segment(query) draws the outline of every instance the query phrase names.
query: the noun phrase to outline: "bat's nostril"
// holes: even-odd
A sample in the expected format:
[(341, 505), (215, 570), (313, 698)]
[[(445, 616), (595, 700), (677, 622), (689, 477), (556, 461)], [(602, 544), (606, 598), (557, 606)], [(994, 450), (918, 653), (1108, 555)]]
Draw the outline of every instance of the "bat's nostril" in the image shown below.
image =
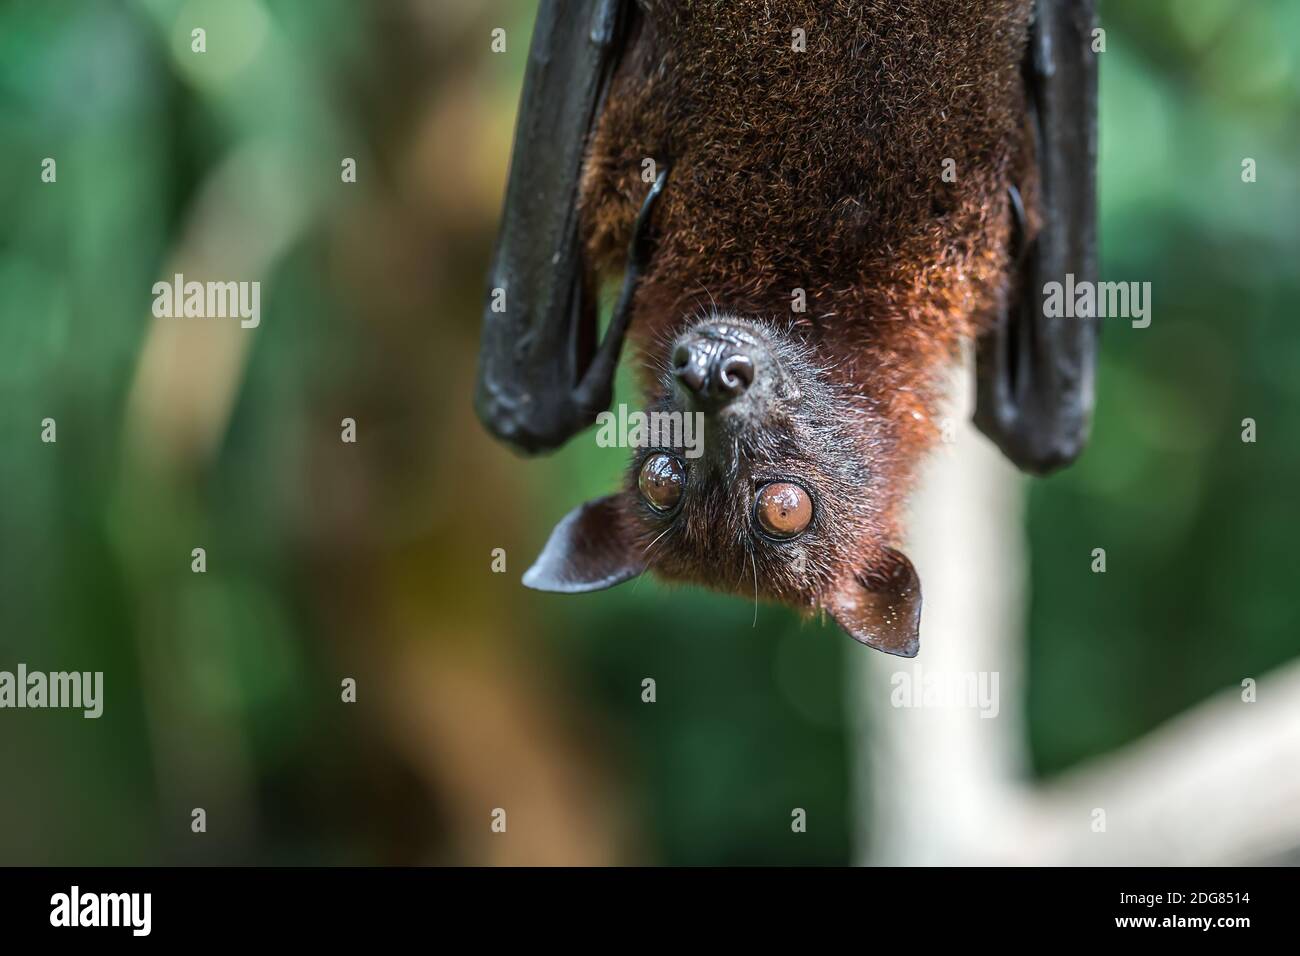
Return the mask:
[(748, 356), (741, 354), (734, 354), (724, 359), (719, 368), (719, 382), (722, 390), (731, 395), (737, 395), (745, 390), (752, 384), (754, 377), (754, 364)]
[(681, 344), (675, 350), (673, 356), (673, 370), (675, 375), (682, 384), (692, 392), (698, 395), (702, 395), (706, 387), (705, 358), (697, 353), (694, 348), (686, 344)]

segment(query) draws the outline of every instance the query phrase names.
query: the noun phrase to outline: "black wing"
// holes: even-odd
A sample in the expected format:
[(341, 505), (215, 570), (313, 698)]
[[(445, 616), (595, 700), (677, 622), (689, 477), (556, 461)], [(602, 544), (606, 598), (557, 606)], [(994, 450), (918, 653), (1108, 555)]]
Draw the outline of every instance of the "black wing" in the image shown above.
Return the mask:
[[(592, 422), (599, 411), (608, 407), (632, 291), (643, 257), (633, 257), (621, 302), (603, 342), (597, 347), (597, 313), (592, 280), (583, 264), (577, 209), (579, 179), (590, 132), (600, 112), (628, 32), (633, 0), (543, 0), (537, 14), (519, 111), (505, 203), (484, 312), (476, 409), (491, 432), (525, 452), (552, 449)], [(653, 188), (640, 222), (642, 227), (663, 179)], [(640, 227), (634, 249), (645, 253), (644, 229)]]
[(1095, 0), (1037, 0), (1024, 69), (1030, 124), (1035, 129), (1041, 227), (1031, 245), (1023, 251), (1020, 285), (999, 325), (980, 339), (977, 348), (977, 387), (976, 424), (1021, 470), (1045, 474), (1073, 461), (1086, 445), (1090, 424), (1098, 327), (1095, 319), (1043, 316), (1043, 286), (1073, 273), (1076, 282), (1097, 280), (1096, 238), (1097, 63), (1091, 48), (1095, 16)]

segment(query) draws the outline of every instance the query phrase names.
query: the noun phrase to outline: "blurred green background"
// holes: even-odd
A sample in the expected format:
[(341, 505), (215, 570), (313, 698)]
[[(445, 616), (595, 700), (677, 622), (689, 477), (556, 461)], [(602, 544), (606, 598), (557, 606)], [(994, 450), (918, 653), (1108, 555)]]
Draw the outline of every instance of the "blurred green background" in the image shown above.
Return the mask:
[[(843, 636), (777, 609), (709, 595), (642, 582), (573, 601), (523, 591), (517, 580), (560, 514), (617, 482), (624, 454), (579, 439), (551, 458), (525, 461), (485, 437), (470, 409), (480, 310), (535, 4), (530, 0), (9, 0), (0, 12), (0, 668), (104, 670), (105, 716), (94, 722), (67, 711), (0, 711), (0, 863), (845, 863), (852, 858), (853, 809)], [(1300, 647), (1300, 605), (1295, 598), (1300, 416), (1300, 6), (1288, 0), (1103, 2), (1101, 198), (1103, 278), (1153, 283), (1152, 327), (1106, 326), (1093, 443), (1076, 467), (1030, 486), (1029, 728), (1037, 772), (1048, 775), (1131, 740), (1211, 693), (1292, 658)], [(262, 280), (262, 326), (153, 320), (151, 285), (173, 274)], [(508, 808), (511, 840), (493, 840), (487, 825), (492, 807)], [(1096, 546), (1108, 548), (1108, 574), (1085, 573)], [(809, 833), (790, 833), (790, 806), (808, 809)], [(340, 702), (342, 678), (358, 680), (357, 703)], [(1242, 158), (1258, 161), (1258, 183), (1241, 182)], [(342, 418), (357, 420), (358, 442), (340, 442)], [(357, 160), (357, 183), (340, 182), (342, 158)], [(206, 809), (208, 833), (190, 833), (194, 807)], [(206, 29), (207, 53), (190, 52), (193, 27)], [(507, 574), (490, 572), (493, 548), (506, 549)], [(43, 158), (57, 159), (57, 183), (40, 181)], [(654, 707), (640, 701), (645, 676), (659, 685)], [(493, 28), (507, 29), (507, 52), (490, 52)], [(1239, 439), (1245, 417), (1259, 423), (1256, 444)], [(40, 442), (44, 418), (57, 420), (57, 443)], [(191, 573), (194, 547), (206, 549), (207, 573)]]

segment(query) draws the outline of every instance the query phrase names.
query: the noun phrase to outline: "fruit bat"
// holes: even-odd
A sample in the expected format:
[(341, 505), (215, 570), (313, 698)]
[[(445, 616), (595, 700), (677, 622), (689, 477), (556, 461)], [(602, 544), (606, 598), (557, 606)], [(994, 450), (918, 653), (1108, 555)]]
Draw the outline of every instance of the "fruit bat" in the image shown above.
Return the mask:
[[(1087, 440), (1097, 331), (1093, 321), (1043, 316), (1045, 282), (1095, 280), (1096, 71), (1092, 0), (729, 0), (543, 0), (538, 11), (520, 105), (502, 222), (488, 284), (475, 408), (491, 432), (526, 453), (554, 449), (606, 410), (624, 338), (630, 339), (650, 410), (703, 415), (703, 455), (690, 459), (671, 440), (634, 450), (622, 490), (577, 507), (560, 521), (523, 583), (543, 591), (580, 592), (613, 586), (644, 572), (830, 614), (855, 640), (894, 655), (916, 655), (922, 590), (915, 569), (900, 549), (902, 507), (924, 453), (936, 438), (944, 372), (968, 340), (976, 341), (977, 424), (1021, 469), (1042, 474), (1072, 461)], [(598, 294), (622, 273), (621, 287), (603, 336), (598, 326)]]

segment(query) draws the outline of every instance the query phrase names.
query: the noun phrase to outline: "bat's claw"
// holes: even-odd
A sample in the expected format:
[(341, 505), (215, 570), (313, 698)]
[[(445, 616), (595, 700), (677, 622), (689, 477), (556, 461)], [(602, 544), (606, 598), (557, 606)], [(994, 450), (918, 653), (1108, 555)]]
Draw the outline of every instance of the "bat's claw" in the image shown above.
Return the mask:
[(575, 400), (579, 408), (594, 415), (608, 407), (611, 398), (613, 380), (623, 340), (631, 318), (632, 304), (639, 282), (653, 255), (655, 246), (651, 221), (654, 208), (668, 176), (669, 169), (665, 164), (660, 170), (639, 211), (629, 246), (628, 259), (620, 295), (606, 333), (575, 393)]
[(638, 276), (648, 264), (654, 253), (653, 232), (651, 228), (651, 219), (654, 208), (665, 184), (669, 170), (666, 164), (659, 172), (644, 201), (636, 219), (628, 254), (628, 274)]

